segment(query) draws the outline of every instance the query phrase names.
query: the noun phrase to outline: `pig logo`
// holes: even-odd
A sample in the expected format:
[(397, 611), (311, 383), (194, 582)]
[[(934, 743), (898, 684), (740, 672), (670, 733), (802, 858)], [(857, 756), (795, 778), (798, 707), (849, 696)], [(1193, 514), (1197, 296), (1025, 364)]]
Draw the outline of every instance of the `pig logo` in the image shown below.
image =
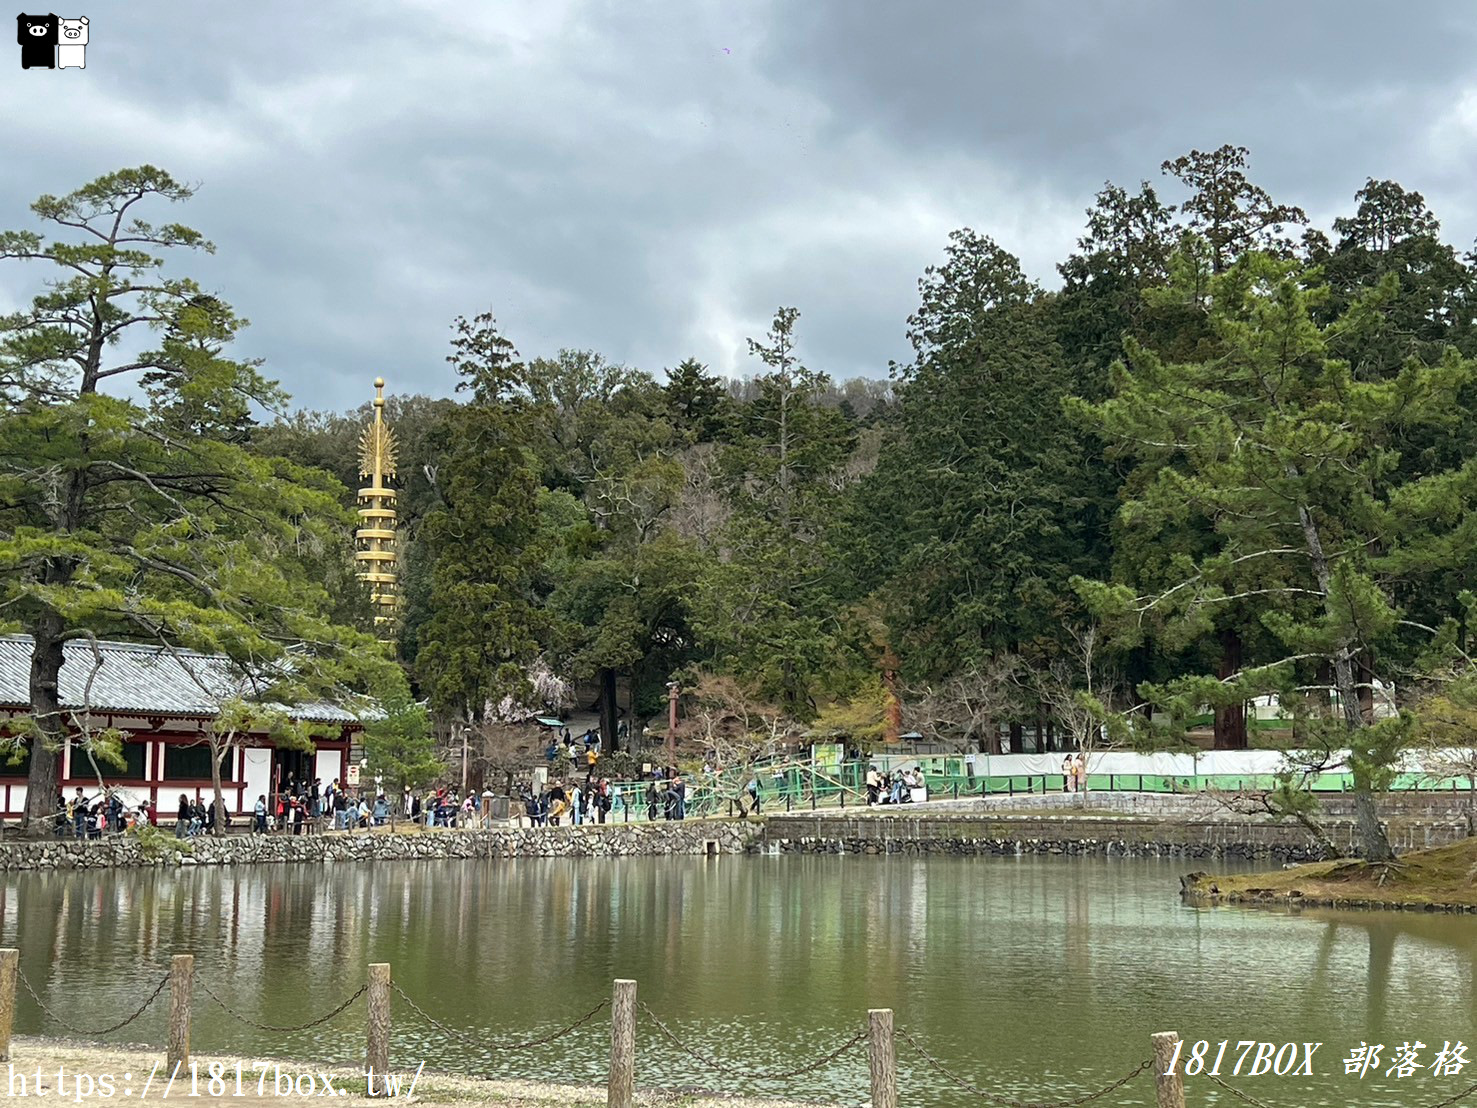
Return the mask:
[(19, 14), (18, 19), (17, 41), (21, 47), (21, 63), (23, 69), (38, 68), (55, 69), (55, 49), (58, 43), (58, 17), (53, 14), (43, 15)]
[(86, 68), (85, 52), (89, 39), (90, 24), (88, 17), (60, 18), (53, 13), (44, 15), (29, 15), (24, 13), (17, 16), (17, 40), (21, 48), (22, 69), (40, 68), (49, 69)]
[(75, 18), (59, 18), (59, 32), (57, 56), (57, 68), (64, 69), (73, 67), (86, 69), (85, 54), (88, 37), (89, 22), (86, 16)]

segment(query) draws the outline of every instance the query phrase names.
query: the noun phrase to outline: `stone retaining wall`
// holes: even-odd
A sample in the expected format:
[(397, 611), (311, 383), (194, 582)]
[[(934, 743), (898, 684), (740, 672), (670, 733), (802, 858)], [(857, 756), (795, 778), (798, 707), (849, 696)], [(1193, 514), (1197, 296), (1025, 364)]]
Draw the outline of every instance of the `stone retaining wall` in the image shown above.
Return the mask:
[(725, 854), (744, 854), (761, 832), (758, 824), (694, 821), (668, 823), (545, 828), (513, 828), (473, 831), (448, 830), (390, 834), (384, 831), (295, 836), (282, 834), (229, 836), (221, 839), (202, 837), (190, 840), (180, 849), (173, 838), (159, 837), (159, 848), (149, 851), (131, 834), (95, 841), (6, 842), (0, 845), (0, 870), (60, 870), (161, 865), (212, 865), (536, 857), (602, 857)]
[[(1072, 854), (1303, 861), (1313, 858), (1309, 837), (1295, 825), (1233, 819), (1169, 821), (1120, 817), (1061, 817), (950, 815), (852, 816), (791, 814), (771, 816), (766, 822), (764, 845), (779, 852), (889, 854)], [(1466, 837), (1465, 822), (1395, 819), (1387, 826), (1393, 847), (1401, 852), (1443, 845)], [(1324, 825), (1331, 839), (1341, 851), (1352, 855), (1357, 839), (1353, 820), (1331, 820)]]
[[(161, 834), (152, 848), (130, 835), (90, 842), (63, 840), (0, 843), (0, 870), (62, 870), (169, 865), (187, 866), (533, 857), (638, 857), (776, 852), (880, 854), (1057, 854), (1301, 861), (1311, 858), (1309, 838), (1295, 825), (1243, 819), (1149, 819), (1118, 815), (1068, 816), (995, 815), (921, 810), (883, 815), (874, 810), (866, 814), (778, 814), (756, 822), (694, 820), (673, 823), (401, 833), (367, 832), (296, 836), (276, 834), (193, 839), (181, 848), (173, 838)], [(1464, 821), (1394, 818), (1387, 824), (1392, 844), (1401, 852), (1446, 844), (1466, 837)], [(1325, 826), (1335, 844), (1351, 855), (1357, 839), (1352, 820), (1329, 820)]]
[[(947, 803), (957, 810), (1023, 812), (1042, 810), (1083, 810), (1087, 813), (1114, 813), (1209, 819), (1240, 819), (1214, 797), (1203, 793), (1144, 793), (1129, 791), (1095, 791), (1084, 796), (1063, 793), (999, 795), (930, 803)], [(1467, 792), (1430, 791), (1387, 793), (1376, 796), (1376, 805), (1382, 817), (1411, 816), (1444, 821), (1463, 817), (1468, 798)], [(1320, 817), (1352, 817), (1354, 813), (1354, 796), (1347, 793), (1317, 793)]]

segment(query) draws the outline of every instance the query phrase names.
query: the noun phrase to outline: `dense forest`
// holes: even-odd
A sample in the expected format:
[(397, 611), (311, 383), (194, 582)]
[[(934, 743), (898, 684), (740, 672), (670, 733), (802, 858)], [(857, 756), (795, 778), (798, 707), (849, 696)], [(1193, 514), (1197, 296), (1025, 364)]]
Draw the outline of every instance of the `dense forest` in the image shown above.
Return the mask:
[[(728, 381), (708, 371), (702, 351), (674, 351), (671, 366), (631, 368), (584, 349), (525, 356), (516, 349), (517, 321), (484, 312), (456, 318), (445, 355), (460, 381), (455, 398), (392, 394), (385, 409), (398, 441), (402, 608), (393, 650), (409, 685), (443, 723), (478, 728), (505, 702), (534, 700), (529, 675), (546, 671), (591, 690), (609, 733), (665, 715), (668, 682), (678, 681), (693, 729), (722, 717), (763, 720), (771, 735), (830, 729), (868, 744), (907, 730), (995, 752), (1038, 744), (1182, 743), (1188, 722), (1211, 711), (1216, 746), (1246, 746), (1248, 700), (1275, 693), (1304, 745), (1352, 748), (1355, 775), (1375, 790), (1422, 729), (1444, 734), (1473, 706), (1466, 655), (1474, 555), (1474, 257), (1448, 246), (1419, 192), (1371, 178), (1327, 231), (1250, 180), (1247, 150), (1226, 146), (1165, 161), (1155, 182), (1104, 186), (1050, 289), (986, 234), (957, 230), (919, 281), (919, 304), (904, 326), (913, 354), (882, 378), (836, 381), (808, 355), (803, 311), (786, 305), (748, 345), (753, 375)], [(0, 238), (0, 258), (54, 263), (62, 277), (26, 311), (1, 321), (0, 567), (5, 616), (48, 651), (79, 629), (265, 655), (290, 640), (332, 644), (332, 682), (368, 681), (346, 659), (374, 652), (368, 598), (353, 579), (352, 521), (360, 435), (371, 411), (290, 413), (267, 368), (229, 358), (236, 316), (192, 283), (156, 277), (161, 253), (204, 243), (187, 227), (123, 222), (133, 203), (186, 199), (189, 191), (147, 166), (35, 205), (61, 238), (14, 231)], [(151, 327), (156, 348), (112, 362), (113, 335)], [(126, 373), (140, 394), (109, 399), (103, 382)], [(415, 367), (365, 367), (403, 380)], [(1377, 692), (1402, 710), (1374, 711)]]

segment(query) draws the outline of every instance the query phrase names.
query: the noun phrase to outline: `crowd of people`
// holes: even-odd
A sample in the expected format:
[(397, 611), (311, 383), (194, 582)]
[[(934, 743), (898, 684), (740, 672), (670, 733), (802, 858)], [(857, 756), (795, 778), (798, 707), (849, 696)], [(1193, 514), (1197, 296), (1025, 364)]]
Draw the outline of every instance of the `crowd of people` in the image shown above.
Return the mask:
[[(249, 824), (255, 834), (369, 830), (400, 818), (424, 827), (466, 828), (491, 825), (493, 792), (463, 795), (455, 786), (416, 791), (407, 787), (401, 797), (388, 797), (379, 779), (362, 787), (289, 777), (277, 792), (257, 796)], [(648, 821), (687, 819), (689, 785), (675, 769), (653, 768), (645, 781), (618, 785), (595, 773), (601, 745), (598, 733), (590, 730), (578, 741), (567, 730), (554, 736), (546, 752), (551, 762), (563, 748), (572, 766), (583, 765), (586, 774), (541, 783), (542, 772), (516, 787), (515, 821), (533, 826), (575, 826), (607, 823), (613, 810), (625, 809), (637, 818), (643, 810)], [(132, 804), (123, 791), (106, 787), (90, 798), (79, 786), (72, 797), (57, 792), (55, 835), (88, 840), (125, 832), (140, 825), (160, 826), (158, 805), (147, 799)], [(871, 764), (864, 775), (867, 805), (910, 804), (926, 798), (924, 770), (916, 766), (888, 771)], [(218, 811), (215, 803), (180, 793), (172, 830), (182, 840), (231, 828), (231, 813)], [(762, 800), (760, 774), (751, 772), (732, 803), (741, 817), (760, 813)], [(1062, 763), (1063, 791), (1073, 793), (1087, 790), (1087, 768), (1084, 756), (1067, 754)], [(780, 768), (773, 769), (776, 790), (785, 787)], [(704, 766), (704, 779), (718, 776), (710, 764)]]
[[(471, 790), (464, 797), (455, 786), (416, 791), (407, 787), (399, 798), (387, 795), (379, 778), (362, 786), (289, 775), (273, 792), (259, 794), (247, 814), (246, 826), (255, 834), (302, 834), (373, 829), (399, 818), (424, 827), (464, 828), (490, 825), (494, 794), (489, 790), (478, 796)], [(546, 753), (552, 762), (563, 749), (572, 767), (583, 767), (584, 775), (542, 781), (542, 771), (516, 788), (514, 819), (532, 826), (575, 826), (607, 823), (613, 810), (625, 810), (627, 818), (678, 821), (688, 818), (689, 784), (675, 769), (653, 768), (644, 781), (614, 785), (608, 777), (595, 775), (602, 745), (598, 731), (590, 730), (577, 740), (567, 729), (554, 734)], [(59, 837), (94, 838), (126, 831), (142, 823), (160, 826), (158, 805), (147, 799), (132, 805), (122, 790), (104, 789), (89, 800), (80, 786), (73, 797), (57, 796), (56, 832)], [(231, 813), (218, 811), (215, 803), (180, 793), (172, 830), (182, 840), (231, 828)], [(762, 802), (759, 776), (751, 773), (737, 800), (739, 815), (758, 814)], [(716, 776), (710, 765), (703, 777)]]
[[(78, 787), (70, 799), (58, 790), (56, 801), (55, 830), (57, 837), (73, 837), (79, 839), (96, 839), (108, 834), (120, 834), (140, 824), (157, 825), (157, 810), (146, 800), (136, 805), (128, 804), (117, 790), (104, 790), (94, 797), (87, 799), (82, 788)], [(214, 818), (213, 804), (209, 811), (202, 810), (201, 819)]]
[[(562, 732), (553, 734), (545, 751), (545, 760), (551, 764), (556, 761), (562, 751), (572, 767), (585, 767), (587, 777), (593, 776), (595, 768), (601, 757), (602, 745), (600, 733), (593, 729), (587, 729), (577, 742), (567, 727)], [(623, 723), (620, 730), (622, 736), (626, 727)]]
[(274, 807), (263, 794), (257, 799), (254, 816), (254, 830), (262, 834), (272, 831), (301, 834), (327, 830), (340, 831), (364, 830), (388, 824), (394, 817), (427, 827), (466, 827), (476, 825), (481, 814), (471, 791), (464, 798), (455, 786), (419, 791), (406, 787), (399, 799), (388, 796), (378, 779), (373, 786), (349, 787), (335, 778), (325, 787), (319, 779), (304, 784), (290, 778), (283, 791), (277, 795)]
[[(80, 839), (98, 839), (111, 834), (121, 834), (142, 825), (159, 826), (158, 805), (148, 798), (132, 804), (120, 790), (104, 788), (95, 796), (88, 798), (79, 785), (71, 798), (58, 791), (54, 827), (56, 836)], [(232, 824), (229, 812), (220, 812), (213, 799), (208, 803), (182, 793), (179, 797), (175, 827), (176, 837), (189, 838), (214, 831), (218, 820), (227, 828)]]
[(865, 778), (867, 805), (912, 803), (918, 798), (918, 791), (926, 789), (924, 774), (920, 768), (906, 768), (901, 770), (883, 771), (874, 766), (869, 766)]
[(657, 821), (659, 812), (666, 820), (682, 820), (686, 819), (687, 786), (682, 777), (674, 771), (667, 773), (655, 769), (644, 795), (648, 821)]
[(608, 778), (595, 779), (591, 773), (583, 782), (574, 778), (566, 782), (552, 781), (542, 788), (535, 788), (532, 782), (521, 785), (519, 797), (530, 826), (558, 826), (563, 823), (573, 826), (589, 823), (605, 823), (614, 805), (616, 794)]
[(607, 778), (597, 778), (590, 772), (584, 779), (552, 780), (540, 787), (530, 780), (519, 785), (519, 799), (529, 826), (578, 826), (588, 823), (605, 823), (616, 805), (632, 810), (645, 809), (647, 820), (685, 820), (687, 813), (687, 783), (677, 772), (655, 769), (643, 788), (639, 783), (627, 784), (625, 794)]

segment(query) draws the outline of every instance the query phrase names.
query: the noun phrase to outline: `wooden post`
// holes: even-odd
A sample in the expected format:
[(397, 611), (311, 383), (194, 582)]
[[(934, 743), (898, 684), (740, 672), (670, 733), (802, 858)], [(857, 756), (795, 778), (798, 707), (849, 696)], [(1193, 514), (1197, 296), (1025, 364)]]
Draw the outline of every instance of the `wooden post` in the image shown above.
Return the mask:
[(1179, 1067), (1175, 1065), (1173, 1073), (1166, 1073), (1175, 1059), (1176, 1048), (1181, 1040), (1176, 1032), (1163, 1032), (1152, 1034), (1155, 1079), (1156, 1085), (1156, 1108), (1185, 1108), (1185, 1100), (1183, 1080)]
[(190, 1058), (191, 997), (193, 977), (193, 955), (181, 954), (172, 956), (170, 975), (170, 1000), (166, 1055), (166, 1064), (172, 1072), (176, 1066), (187, 1066)]
[(635, 1035), (637, 981), (618, 979), (614, 983), (611, 1016), (611, 1048), (608, 1087), (607, 1108), (632, 1108), (634, 1100)]
[(12, 948), (0, 949), (0, 1061), (10, 1061), (10, 1046), (15, 1006), (15, 998), (18, 969), (18, 950)]
[(372, 1075), (380, 1075), (379, 1095), (386, 1095), (387, 1091), (385, 1080), (390, 1064), (391, 966), (387, 962), (368, 965), (366, 1079), (368, 1096), (376, 1095)]
[(896, 1048), (893, 1030), (893, 1009), (871, 1009), (869, 1013), (869, 1065), (872, 1108), (898, 1108)]

